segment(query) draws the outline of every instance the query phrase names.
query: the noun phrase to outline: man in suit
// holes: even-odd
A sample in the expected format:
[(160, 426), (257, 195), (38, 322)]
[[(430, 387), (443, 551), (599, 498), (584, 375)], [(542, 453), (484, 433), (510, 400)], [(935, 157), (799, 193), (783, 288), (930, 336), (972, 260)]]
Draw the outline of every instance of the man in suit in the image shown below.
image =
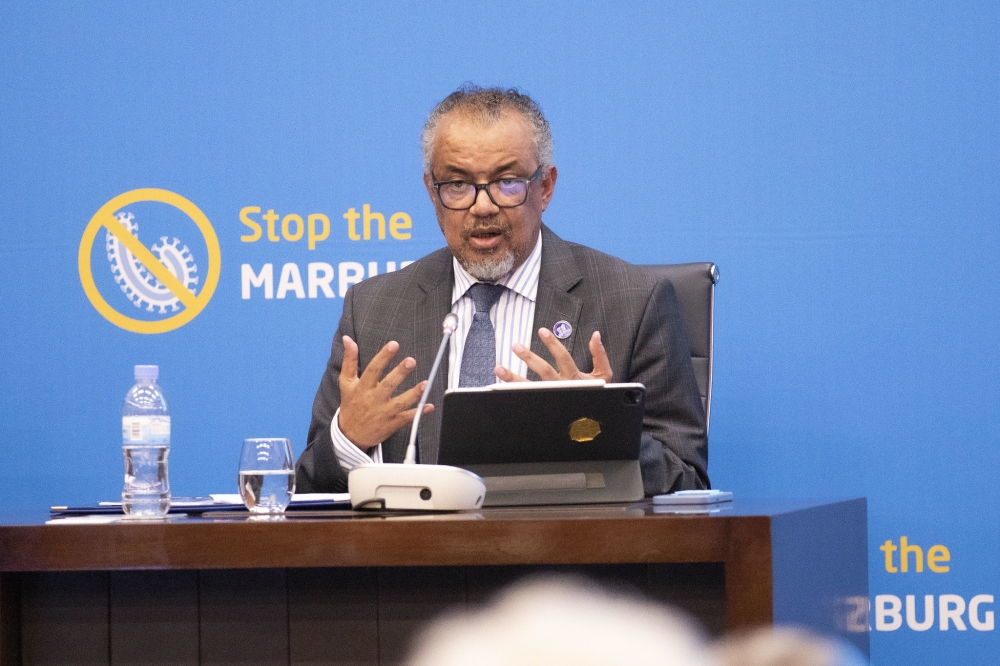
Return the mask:
[[(542, 215), (553, 195), (557, 176), (549, 127), (536, 103), (518, 91), (464, 87), (443, 100), (430, 115), (422, 135), (426, 185), (448, 246), (397, 272), (373, 277), (349, 289), (327, 367), (315, 399), (307, 447), (296, 466), (298, 492), (345, 492), (348, 472), (356, 465), (369, 462), (402, 462), (417, 403), (442, 335), (441, 322), (450, 311), (459, 315), (459, 326), (432, 389), (419, 432), (419, 460), (429, 464), (437, 461), (440, 420), (433, 411), (448, 387), (511, 381), (600, 378), (607, 381), (642, 382), (647, 388), (640, 462), (646, 495), (708, 486), (705, 418), (691, 364), (688, 345), (672, 285), (618, 259), (561, 239), (542, 224)], [(387, 372), (390, 362), (400, 349), (408, 356)]]

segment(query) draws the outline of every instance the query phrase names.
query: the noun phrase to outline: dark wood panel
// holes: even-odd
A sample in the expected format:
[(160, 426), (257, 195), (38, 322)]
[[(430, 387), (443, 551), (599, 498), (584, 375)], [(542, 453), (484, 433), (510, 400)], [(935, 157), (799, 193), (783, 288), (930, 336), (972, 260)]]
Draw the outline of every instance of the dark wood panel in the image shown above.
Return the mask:
[(200, 606), (201, 610), (200, 639), (201, 663), (207, 666), (232, 666), (237, 664), (249, 666), (285, 666), (289, 663), (288, 625), (288, 608), (286, 586), (286, 572), (282, 569), (260, 569), (256, 570), (234, 570), (204, 571), (200, 573)]
[(24, 665), (57, 665), (105, 666), (109, 664), (109, 574), (104, 572), (60, 572), (47, 574), (27, 573), (22, 576), (22, 657)]
[(291, 569), (287, 570), (289, 619), (289, 643), (290, 663), (294, 666), (373, 666), (378, 665), (379, 643), (377, 578), (375, 569), (370, 567), (359, 568)]
[(608, 589), (628, 595), (640, 596), (671, 605), (689, 615), (710, 634), (717, 635), (725, 631), (726, 612), (724, 564), (717, 563), (634, 564), (614, 565), (580, 565), (473, 567), (467, 568), (468, 584), (468, 600), (470, 604), (480, 605), (488, 602), (506, 586), (519, 582), (547, 576), (566, 576), (579, 579), (587, 584), (595, 582)]
[(402, 663), (410, 650), (413, 639), (428, 623), (446, 611), (465, 607), (467, 600), (466, 570), (459, 567), (400, 567), (378, 569), (378, 579), (379, 664), (385, 666)]
[(554, 565), (542, 566), (520, 565), (497, 567), (469, 567), (467, 571), (468, 581), (468, 599), (470, 604), (480, 605), (488, 602), (505, 587), (512, 584), (553, 576), (575, 579), (585, 585), (597, 583), (611, 590), (629, 595), (644, 596), (648, 595), (648, 573), (646, 564), (614, 564), (610, 565)]
[(21, 664), (21, 579), (20, 574), (0, 574), (0, 664)]
[(194, 571), (117, 571), (110, 574), (110, 632), (111, 662), (116, 666), (196, 666), (199, 662), (199, 604), (198, 573)]
[(688, 614), (704, 628), (709, 635), (718, 636), (726, 631), (726, 583), (725, 568), (722, 563), (685, 563), (681, 564), (648, 564), (649, 578), (648, 596), (652, 599), (679, 609)]

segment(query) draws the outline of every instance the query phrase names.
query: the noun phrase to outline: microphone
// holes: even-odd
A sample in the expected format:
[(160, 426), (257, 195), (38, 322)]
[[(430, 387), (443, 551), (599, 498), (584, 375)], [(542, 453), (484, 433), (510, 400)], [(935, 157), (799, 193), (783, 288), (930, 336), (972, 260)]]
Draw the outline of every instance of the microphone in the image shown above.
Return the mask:
[(418, 434), (419, 423), (433, 383), (436, 377), (444, 352), (447, 347), (451, 337), (457, 328), (458, 324), (458, 317), (453, 313), (449, 313), (444, 320), (442, 325), (443, 331), (443, 336), (429, 375), (426, 386), (418, 403), (415, 417), (411, 428), (408, 446), (403, 464), (415, 464), (416, 450), (416, 442)]
[(446, 348), (459, 323), (456, 315), (450, 312), (442, 322), (443, 336), (415, 414), (403, 463), (363, 464), (352, 469), (348, 476), (348, 489), (353, 509), (372, 508), (432, 511), (455, 511), (481, 508), (486, 491), (485, 484), (479, 476), (467, 470), (453, 466), (416, 464), (416, 444), (421, 416)]

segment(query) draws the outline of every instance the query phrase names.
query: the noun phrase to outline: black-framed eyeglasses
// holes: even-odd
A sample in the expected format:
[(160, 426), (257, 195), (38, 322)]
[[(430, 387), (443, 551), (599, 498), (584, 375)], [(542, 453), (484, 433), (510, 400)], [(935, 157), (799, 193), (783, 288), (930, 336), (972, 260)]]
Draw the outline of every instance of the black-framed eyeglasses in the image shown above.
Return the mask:
[(526, 201), (529, 184), (537, 179), (541, 175), (543, 168), (541, 164), (529, 178), (502, 178), (481, 184), (458, 180), (433, 183), (437, 190), (438, 197), (444, 207), (453, 210), (465, 210), (470, 208), (475, 204), (480, 190), (485, 190), (490, 200), (497, 206), (501, 208), (508, 208), (520, 206)]

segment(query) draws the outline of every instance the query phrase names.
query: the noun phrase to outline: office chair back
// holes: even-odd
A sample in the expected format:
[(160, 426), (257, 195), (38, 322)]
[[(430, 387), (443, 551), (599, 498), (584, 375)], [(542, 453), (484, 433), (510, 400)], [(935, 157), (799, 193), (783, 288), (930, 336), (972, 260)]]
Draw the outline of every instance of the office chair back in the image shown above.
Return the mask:
[(680, 264), (658, 265), (644, 265), (643, 268), (660, 278), (667, 277), (674, 286), (686, 330), (692, 358), (692, 362), (706, 416), (706, 430), (709, 422), (711, 399), (712, 375), (714, 298), (715, 286), (719, 278), (717, 266), (710, 261)]

